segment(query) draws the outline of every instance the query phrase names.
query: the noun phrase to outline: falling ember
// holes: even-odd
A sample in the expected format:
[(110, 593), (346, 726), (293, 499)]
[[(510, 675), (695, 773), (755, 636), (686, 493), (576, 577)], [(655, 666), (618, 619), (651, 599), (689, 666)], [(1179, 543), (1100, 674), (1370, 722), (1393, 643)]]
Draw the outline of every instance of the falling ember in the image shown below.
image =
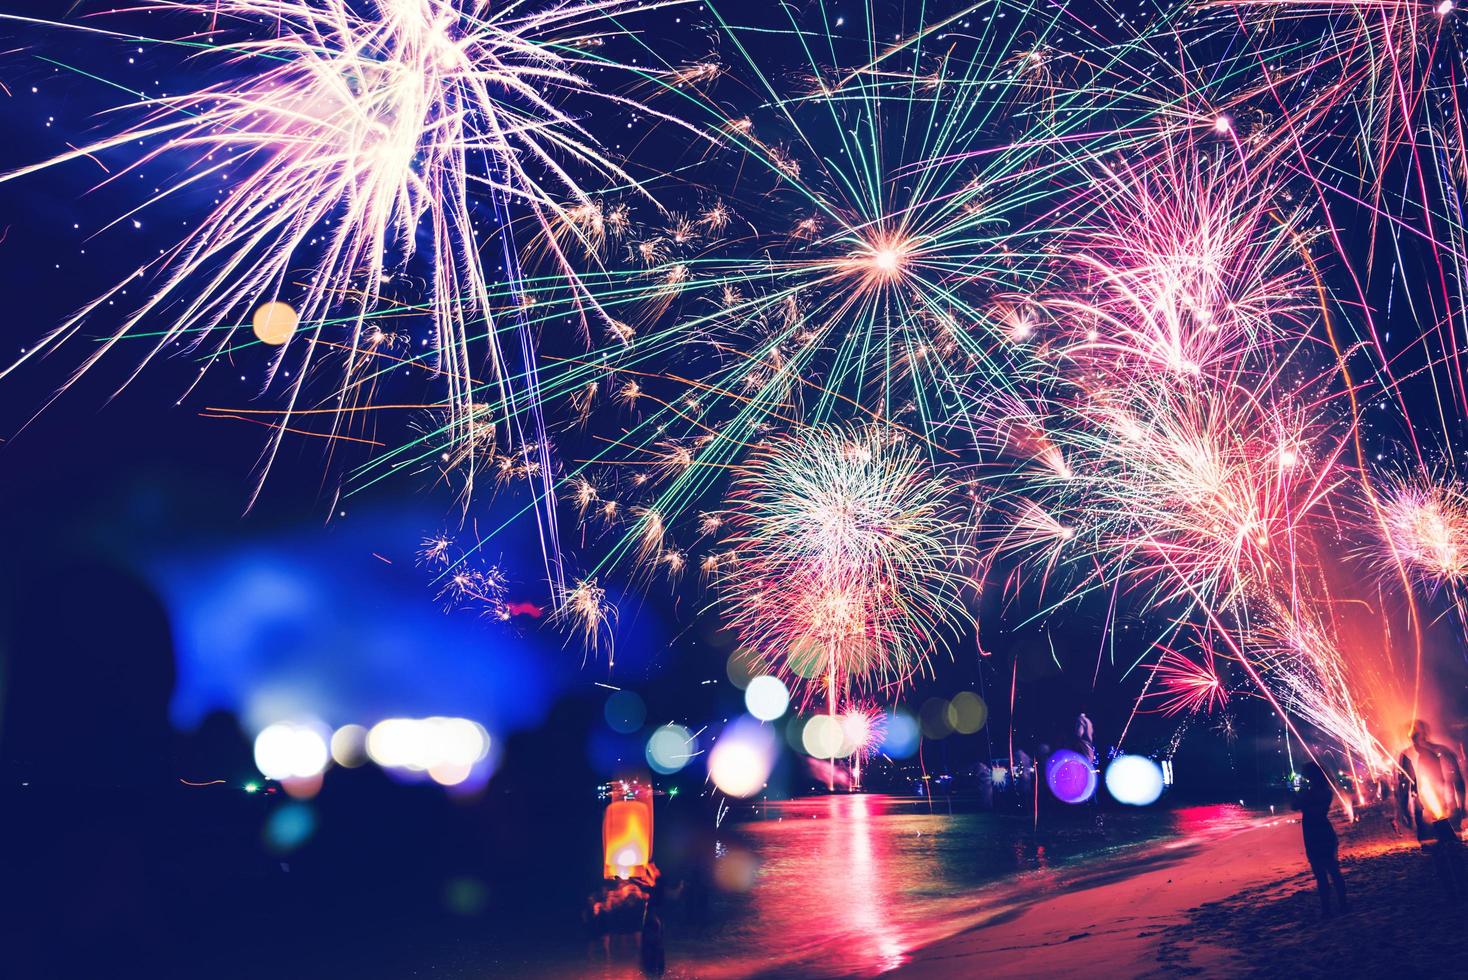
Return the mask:
[[(551, 617), (551, 621), (567, 625), (588, 651), (595, 652), (604, 641), (609, 642), (614, 631), (617, 613), (616, 606), (607, 599), (606, 590), (598, 586), (595, 579), (577, 581), (560, 595), (560, 602)], [(609, 651), (609, 668), (611, 665), (611, 655)]]

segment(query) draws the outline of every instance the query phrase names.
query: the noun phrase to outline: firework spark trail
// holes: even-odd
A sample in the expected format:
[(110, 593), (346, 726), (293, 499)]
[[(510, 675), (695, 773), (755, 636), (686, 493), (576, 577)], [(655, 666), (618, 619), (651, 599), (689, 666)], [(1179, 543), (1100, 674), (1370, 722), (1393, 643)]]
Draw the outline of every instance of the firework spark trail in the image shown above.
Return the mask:
[[(1302, 607), (1295, 613), (1275, 605), (1267, 621), (1253, 631), (1251, 646), (1262, 672), (1287, 708), (1375, 773), (1391, 768), (1393, 755), (1374, 731), (1366, 716), (1368, 695), (1384, 693), (1371, 691), (1369, 674), (1377, 664), (1350, 661), (1325, 623), (1315, 618), (1313, 610)], [(1393, 709), (1397, 704), (1390, 691), (1387, 701)]]
[[(1008, 515), (996, 553), (1040, 547), (1047, 575), (1069, 555), (1092, 568), (1088, 582), (1147, 582), (1144, 609), (1191, 603), (1257, 616), (1293, 590), (1311, 526), (1347, 477), (1339, 458), (1350, 437), (1333, 428), (1330, 408), (1339, 394), (1300, 353), (1314, 326), (1303, 209), (1286, 203), (1284, 149), (1257, 135), (1246, 144), (1223, 115), (1165, 117), (1151, 135), (1113, 134), (1109, 147), (1145, 149), (1116, 159), (1088, 150), (1061, 166), (1089, 168), (1095, 176), (1005, 204), (1006, 173), (1032, 184), (1048, 165), (1021, 153), (1022, 140), (987, 157), (949, 152), (941, 141), (922, 147), (931, 161), (989, 163), (1007, 153), (1020, 167), (961, 184), (939, 173), (930, 186), (957, 189), (898, 205), (864, 189), (886, 162), (880, 146), (864, 171), (836, 172), (830, 155), (818, 155), (819, 183), (788, 148), (757, 137), (747, 120), (725, 124), (731, 143), (800, 193), (810, 209), (790, 236), (797, 254), (736, 276), (720, 261), (664, 253), (677, 234), (644, 241), (645, 275), (677, 286), (617, 287), (630, 304), (655, 297), (658, 316), (673, 308), (668, 297), (721, 290), (719, 308), (650, 332), (629, 327), (615, 336), (629, 356), (590, 358), (560, 383), (570, 391), (621, 374), (629, 406), (647, 398), (669, 344), (703, 337), (732, 364), (678, 399), (654, 398), (660, 409), (612, 443), (645, 476), (660, 468), (668, 482), (652, 504), (621, 507), (634, 521), (613, 549), (653, 568), (685, 555), (670, 542), (682, 512), (709, 495), (774, 426), (818, 424), (837, 410), (867, 409), (884, 418), (916, 410), (913, 436), (969, 430), (1025, 377), (1066, 393), (1030, 414), (1010, 410), (1000, 444), (1025, 447), (1041, 478), (1021, 473), (1019, 496), (991, 513)], [(760, 74), (772, 104), (792, 123), (809, 107), (879, 116), (883, 106), (926, 105), (921, 88), (952, 86), (960, 102), (988, 77), (980, 67), (920, 76), (880, 68), (884, 54), (860, 71), (818, 75), (811, 93), (787, 98)], [(1283, 696), (1344, 744), (1362, 744), (1362, 718), (1330, 657), (1295, 646), (1293, 675), (1273, 656)], [(927, 410), (894, 401), (895, 381), (910, 372), (916, 389), (923, 371), (970, 403)], [(1047, 222), (1011, 224), (990, 240), (971, 216), (1020, 214), (1038, 205)], [(730, 548), (708, 552), (699, 564), (711, 581), (736, 574), (745, 556)], [(1024, 288), (977, 300), (970, 284), (982, 269)], [(715, 333), (759, 324), (755, 344), (712, 340)], [(669, 422), (690, 424), (700, 435), (668, 440)], [(735, 427), (709, 409), (726, 401), (736, 406)], [(814, 150), (814, 130), (795, 125), (796, 142)], [(827, 699), (837, 701), (837, 671), (826, 669)], [(918, 332), (916, 342), (892, 333), (893, 320)], [(1032, 256), (1014, 250), (1027, 235), (1037, 244)], [(863, 192), (833, 197), (822, 183)], [(921, 357), (891, 357), (896, 342)], [(617, 482), (597, 479), (599, 498)], [(915, 220), (931, 208), (936, 224)], [(849, 152), (865, 148), (840, 135)]]
[(614, 656), (610, 644), (615, 631), (617, 612), (616, 606), (607, 598), (606, 590), (598, 585), (595, 579), (577, 581), (558, 595), (553, 620), (569, 624), (575, 635), (578, 635), (588, 656), (598, 651), (603, 643), (608, 644), (608, 672), (614, 667)]
[(1383, 507), (1386, 535), (1383, 543), (1389, 568), (1401, 564), (1431, 587), (1461, 583), (1468, 574), (1468, 491), (1456, 483), (1439, 483), (1429, 480), (1397, 481), (1385, 488)]
[[(1143, 608), (1203, 614), (1208, 635), (1223, 632), (1230, 653), (1286, 720), (1291, 711), (1375, 769), (1387, 758), (1365, 721), (1366, 664), (1349, 662), (1308, 610), (1329, 603), (1322, 541), (1334, 518), (1333, 494), (1354, 481), (1340, 461), (1353, 439), (1332, 409), (1341, 391), (1331, 371), (1317, 372), (1300, 340), (1312, 326), (1297, 235), (1249, 187), (1270, 185), (1253, 167), (1236, 166), (1194, 145), (1180, 151), (1169, 139), (1154, 157), (1128, 163), (1123, 180), (1108, 173), (1100, 187), (1114, 187), (1134, 207), (1101, 209), (1099, 231), (1077, 235), (1073, 263), (1080, 286), (1058, 301), (1073, 317), (1063, 395), (1029, 416), (1048, 421), (1042, 438), (1004, 439), (1009, 448), (1035, 460), (1021, 514), (1043, 513), (1049, 526), (1069, 529), (1075, 542), (1050, 540), (1038, 553), (1048, 579), (1066, 551), (1085, 566), (1080, 589), (1115, 583), (1144, 587)], [(1169, 713), (1206, 706), (1223, 687), (1215, 671), (1161, 645), (1148, 675)]]
[(1265, 220), (1270, 185), (1247, 167), (1231, 166), (1203, 146), (1180, 148), (1168, 139), (1155, 155), (1132, 160), (1123, 172), (1106, 167), (1100, 186), (1111, 193), (1090, 195), (1094, 225), (1073, 235), (1065, 255), (1075, 286), (1038, 304), (1066, 313), (1055, 325), (1060, 367), (1038, 406), (996, 403), (998, 444), (1032, 462), (1030, 497), (1020, 514), (1042, 513), (1083, 547), (1133, 578), (1160, 583), (1149, 604), (1162, 606), (1180, 596), (1165, 585), (1178, 570), (1218, 608), (1237, 602), (1260, 580), (1277, 576), (1295, 561), (1294, 528), (1316, 510), (1341, 479), (1335, 466), (1347, 441), (1332, 434), (1296, 361), (1300, 328), (1308, 319), (1298, 259), (1289, 262), (1293, 237)]
[(1059, 297), (1051, 304), (1087, 325), (1084, 333), (1066, 354), (1087, 362), (1103, 358), (1112, 370), (1127, 368), (1224, 377), (1252, 352), (1307, 331), (1311, 312), (1293, 238), (1299, 216), (1276, 217), (1281, 188), (1221, 153), (1167, 141), (1158, 153), (1116, 168), (1105, 167), (1089, 205), (1098, 209), (1104, 223), (1072, 237), (1074, 252), (1066, 258), (1076, 265), (1083, 293)]
[[(143, 208), (235, 174), (233, 193), (143, 273), (158, 286), (84, 365), (130, 338), (199, 344), (206, 362), (233, 350), (231, 317), (262, 299), (293, 298), (311, 328), (288, 393), (270, 453), (293, 415), (327, 411), (338, 423), (403, 406), (371, 403), (379, 380), (404, 366), (430, 367), (447, 390), (418, 433), (348, 475), (357, 490), (403, 469), (429, 472), (464, 496), (482, 470), (507, 489), (525, 486), (545, 546), (559, 622), (594, 649), (614, 632), (613, 571), (683, 589), (692, 564), (751, 653), (832, 711), (862, 695), (901, 688), (973, 617), (965, 603), (980, 569), (1007, 565), (1012, 602), (1031, 573), (1049, 598), (1034, 619), (1104, 589), (1109, 607), (1165, 623), (1139, 700), (1170, 716), (1219, 708), (1238, 670), (1298, 736), (1297, 720), (1370, 769), (1390, 763), (1383, 733), (1418, 708), (1426, 604), (1445, 592), (1465, 622), (1459, 592), (1468, 569), (1468, 499), (1449, 466), (1429, 466), (1433, 436), (1447, 458), (1468, 396), (1458, 349), (1468, 228), (1459, 203), (1467, 176), (1453, 10), (1384, 0), (1167, 4), (1141, 23), (1089, 24), (1067, 9), (1010, 1), (916, 20), (873, 4), (847, 27), (824, 3), (736, 23), (718, 4), (703, 8), (719, 52), (678, 64), (616, 19), (676, 1), (493, 9), (478, 0), (180, 0), (142, 8), (220, 17), (222, 42), (198, 54), (235, 78), (183, 96), (138, 98), (132, 127), (2, 179), (147, 142), (121, 173), (191, 153), (196, 165)], [(588, 80), (605, 66), (668, 98), (709, 149), (667, 207), (605, 153), (565, 101), (587, 99), (665, 122), (675, 118)], [(499, 582), (478, 557), (494, 531), (439, 566), (447, 593), (485, 602)], [(310, 360), (329, 350), (346, 352), (345, 382), (315, 407), (300, 402)], [(1395, 438), (1364, 412), (1391, 408), (1413, 459), (1383, 478), (1366, 443)], [(415, 258), (431, 272), (423, 306), (387, 305), (385, 277)], [(397, 353), (389, 318), (417, 314), (433, 322), (431, 354)], [(1398, 664), (1386, 596), (1408, 603), (1417, 662)], [(122, 293), (119, 284), (21, 359), (60, 344)], [(474, 219), (493, 213), (503, 277), (488, 276)], [(647, 69), (615, 63), (595, 50), (611, 36), (646, 51)], [(1412, 387), (1429, 392), (1442, 430), (1419, 440)], [(1395, 299), (1418, 330), (1397, 353), (1384, 327)], [(582, 548), (565, 557), (553, 521), (559, 505), (580, 525)], [(546, 353), (538, 342), (576, 325), (573, 348)], [(772, 36), (796, 52), (794, 70), (767, 51)], [(1173, 647), (1187, 629), (1198, 632), (1197, 659)], [(1363, 240), (1341, 215), (1370, 218)], [(562, 557), (588, 571), (564, 581)], [(1390, 286), (1384, 315), (1369, 297)]]
[[(435, 357), (453, 435), (464, 435), (481, 421), (469, 325), (493, 320), (492, 279), (481, 262), (475, 214), (484, 203), (507, 219), (520, 211), (547, 225), (562, 209), (559, 199), (589, 199), (571, 168), (637, 186), (559, 102), (568, 95), (636, 106), (586, 79), (587, 68), (618, 65), (588, 53), (589, 46), (623, 30), (610, 18), (676, 4), (679, 0), (554, 5), (538, 12), (517, 5), (493, 12), (486, 0), (379, 0), (363, 5), (337, 0), (165, 0), (138, 7), (145, 11), (209, 18), (208, 38), (167, 41), (197, 47), (197, 57), (233, 71), (234, 78), (182, 94), (146, 97), (120, 111), (138, 120), (115, 134), (0, 177), (5, 181), (140, 142), (150, 147), (109, 179), (184, 156), (192, 162), (181, 176), (123, 218), (198, 188), (211, 179), (230, 180), (222, 202), (163, 253), (64, 322), (1, 374), (73, 337), (140, 277), (149, 280), (149, 296), (81, 363), (80, 375), (146, 322), (164, 324), (137, 370), (176, 339), (201, 345), (213, 331), (223, 330), (210, 362), (226, 351), (239, 314), (262, 301), (288, 297), (313, 330), (287, 391), (285, 414), (297, 407), (321, 341), (338, 337), (347, 349), (344, 384), (335, 403), (348, 405), (362, 361), (371, 355), (364, 323), (381, 301), (384, 279), (420, 252), (429, 267)], [(505, 388), (506, 355), (492, 329), (485, 353), (498, 380), (503, 404), (538, 413), (537, 392)], [(326, 330), (327, 316), (345, 294), (355, 294), (358, 314)], [(289, 271), (303, 264), (315, 272), (296, 286)], [(281, 426), (264, 459), (264, 470), (279, 450)], [(112, 35), (103, 29), (57, 24), (67, 30)], [(274, 35), (254, 37), (261, 22), (275, 25)], [(282, 352), (270, 374), (287, 362)]]
[(1165, 647), (1153, 670), (1153, 677), (1161, 688), (1154, 696), (1160, 700), (1156, 710), (1169, 716), (1181, 713), (1210, 712), (1225, 705), (1228, 693), (1219, 675), (1212, 649), (1205, 643), (1198, 648), (1201, 656), (1195, 659), (1174, 649)]
[[(1177, 129), (1171, 120), (1157, 129), (1158, 148), (1117, 160), (1095, 156), (1095, 178), (1075, 185), (1083, 211), (1044, 223), (1054, 242), (1030, 257), (1014, 254), (1015, 226), (987, 242), (971, 213), (1005, 214), (1003, 166), (989, 179), (961, 185), (939, 173), (931, 186), (958, 189), (897, 205), (865, 190), (864, 177), (833, 173), (829, 155), (816, 155), (824, 182), (862, 192), (833, 199), (786, 148), (759, 138), (745, 125), (728, 126), (732, 142), (802, 194), (811, 209), (792, 234), (799, 253), (733, 281), (720, 263), (671, 257), (644, 275), (676, 276), (678, 294), (719, 284), (723, 309), (632, 340), (626, 366), (656, 363), (671, 338), (707, 335), (728, 323), (774, 325), (773, 343), (719, 346), (735, 367), (701, 385), (715, 396), (739, 390), (743, 438), (701, 436), (676, 446), (664, 434), (669, 417), (713, 419), (704, 396), (658, 401), (665, 409), (640, 424), (670, 448), (672, 485), (654, 504), (626, 509), (638, 516), (624, 539), (649, 566), (678, 553), (668, 539), (680, 511), (718, 485), (719, 473), (760, 442), (771, 421), (817, 423), (838, 406), (871, 405), (859, 392), (869, 386), (883, 415), (894, 411), (892, 371), (932, 370), (934, 380), (995, 402), (997, 377), (1047, 371), (1005, 352), (999, 369), (973, 369), (1013, 344), (1034, 344), (1043, 356), (1048, 333), (1062, 325), (1069, 337), (1057, 346), (1069, 389), (1056, 435), (1046, 433), (1055, 404), (1036, 414), (1021, 438), (1011, 417), (1006, 443), (1026, 443), (1043, 477), (1035, 499), (1018, 498), (1001, 550), (1042, 545), (1048, 572), (1069, 550), (1096, 567), (1095, 581), (1148, 582), (1144, 608), (1162, 608), (1195, 595), (1211, 609), (1269, 613), (1291, 631), (1275, 595), (1297, 574), (1308, 526), (1345, 478), (1338, 461), (1345, 442), (1320, 409), (1332, 399), (1289, 378), (1314, 319), (1299, 256), (1303, 216), (1270, 172), (1282, 151), (1243, 153), (1230, 125)], [(1290, 646), (1290, 657), (1269, 656), (1283, 700), (1318, 727), (1365, 755), (1362, 718), (1328, 645)], [(789, 98), (764, 82), (775, 106), (792, 122), (813, 106), (834, 114), (890, 106), (910, 113), (919, 77), (869, 68), (816, 81), (814, 93)], [(893, 316), (920, 332), (946, 321), (922, 315), (937, 307), (993, 331), (975, 351), (938, 334), (917, 334), (923, 358), (891, 359)], [(1029, 287), (979, 303), (964, 278), (986, 265)], [(938, 90), (986, 80), (982, 70), (961, 69), (945, 81), (941, 68), (922, 82)], [(715, 579), (738, 568), (743, 556), (734, 548), (709, 555), (703, 567)], [(865, 339), (826, 358), (812, 341), (834, 330)], [(918, 432), (931, 432), (954, 423), (950, 410), (919, 413)], [(940, 162), (968, 161), (938, 142), (922, 151)], [(815, 131), (796, 124), (797, 141), (814, 150)], [(1012, 172), (1032, 182), (1041, 170), (1033, 162)], [(866, 152), (878, 176), (885, 156)], [(659, 311), (670, 310), (665, 291), (656, 293)], [(981, 258), (996, 245), (1003, 264)], [(806, 377), (820, 379), (805, 403)], [(930, 209), (937, 224), (916, 220)], [(883, 335), (866, 326), (886, 320)], [(1047, 296), (1057, 278), (1068, 286)]]
[[(1394, 282), (1389, 295), (1407, 308), (1420, 327), (1415, 340), (1432, 366), (1432, 384), (1443, 435), (1450, 429), (1449, 416), (1468, 408), (1468, 386), (1455, 322), (1464, 323), (1465, 226), (1460, 192), (1468, 171), (1460, 97), (1463, 60), (1454, 4), (1415, 4), (1389, 0), (1285, 4), (1270, 0), (1228, 0), (1216, 5), (1237, 16), (1245, 39), (1256, 45), (1285, 30), (1322, 39), (1289, 56), (1288, 62), (1323, 78), (1304, 96), (1333, 114), (1334, 123), (1296, 122), (1297, 113), (1276, 95), (1275, 108), (1283, 114), (1285, 135), (1313, 146), (1300, 152), (1297, 166), (1332, 224), (1336, 213), (1362, 213), (1370, 228), (1363, 248), (1352, 248), (1337, 228), (1331, 232), (1361, 307), (1360, 326), (1385, 390), (1398, 400), (1404, 416), (1411, 416), (1399, 382), (1406, 380), (1388, 345), (1368, 295), (1373, 279), (1384, 273)], [(1425, 247), (1425, 268), (1418, 270), (1407, 263), (1414, 239)], [(1407, 432), (1420, 467), (1430, 467), (1415, 431)], [(1456, 453), (1450, 439), (1437, 447), (1451, 459)]]
[[(880, 49), (870, 23), (859, 61), (841, 54), (833, 37), (810, 51), (810, 90), (790, 94), (744, 43), (741, 26), (719, 21), (742, 65), (767, 100), (760, 122), (707, 107), (713, 125), (744, 169), (764, 169), (784, 210), (745, 201), (729, 186), (699, 219), (640, 231), (622, 206), (598, 202), (571, 217), (594, 238), (617, 236), (642, 267), (624, 275), (591, 274), (604, 307), (631, 313), (610, 334), (611, 344), (569, 364), (546, 386), (573, 399), (579, 424), (594, 400), (611, 394), (634, 415), (598, 454), (563, 477), (567, 491), (589, 480), (629, 522), (595, 566), (599, 572), (621, 564), (655, 566), (679, 552), (674, 536), (688, 536), (684, 518), (727, 487), (727, 473), (775, 427), (866, 417), (905, 428), (939, 460), (975, 439), (975, 410), (1038, 369), (1028, 339), (1031, 296), (1044, 291), (1054, 274), (1051, 242), (1068, 230), (1054, 209), (1086, 189), (1078, 163), (1155, 140), (1159, 101), (1106, 85), (1093, 97), (1057, 87), (1041, 110), (1019, 97), (1056, 76), (1061, 62), (1083, 71), (1087, 60), (1055, 50), (1034, 59), (1035, 37), (1009, 25), (949, 38), (920, 29), (900, 45)], [(721, 239), (719, 233), (747, 212), (764, 219), (744, 239)], [(1041, 37), (1079, 46), (1053, 18)], [(563, 308), (553, 302), (536, 304), (540, 322), (552, 322)], [(395, 465), (424, 446), (386, 455), (380, 465)], [(697, 561), (707, 571), (723, 559), (711, 551)], [(686, 367), (668, 372), (669, 358)]]

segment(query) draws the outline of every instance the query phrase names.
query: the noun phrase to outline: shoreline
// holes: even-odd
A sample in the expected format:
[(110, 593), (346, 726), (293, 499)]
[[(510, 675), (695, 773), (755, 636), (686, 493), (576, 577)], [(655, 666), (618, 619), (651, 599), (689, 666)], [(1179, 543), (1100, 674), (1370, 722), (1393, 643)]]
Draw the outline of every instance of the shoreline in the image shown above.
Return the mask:
[[(914, 950), (903, 964), (885, 975), (916, 980), (964, 975), (1012, 976), (1093, 974), (1101, 967), (1109, 974), (1139, 976), (1159, 969), (1165, 935), (1189, 924), (1193, 911), (1206, 904), (1222, 902), (1249, 888), (1269, 883), (1286, 884), (1298, 878), (1314, 889), (1304, 855), (1297, 815), (1264, 816), (1253, 824), (1216, 837), (1159, 842), (1156, 853), (1138, 861), (1079, 868), (1057, 884), (1061, 889), (997, 909), (979, 925)], [(1202, 971), (1216, 965), (1226, 951), (1202, 944), (1190, 951), (1190, 968)], [(1338, 824), (1344, 857), (1357, 835)]]

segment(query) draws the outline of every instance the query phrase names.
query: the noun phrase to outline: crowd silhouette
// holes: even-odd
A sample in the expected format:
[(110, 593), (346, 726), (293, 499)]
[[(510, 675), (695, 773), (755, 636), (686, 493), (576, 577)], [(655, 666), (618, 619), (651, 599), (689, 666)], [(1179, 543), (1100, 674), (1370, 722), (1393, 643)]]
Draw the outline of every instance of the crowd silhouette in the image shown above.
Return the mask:
[[(167, 713), (177, 670), (167, 614), (150, 586), (117, 566), (63, 561), (16, 579), (0, 620), (0, 807), (7, 831), (0, 846), (0, 873), (6, 881), (0, 935), (6, 977), (256, 977), (281, 962), (292, 962), (292, 975), (407, 975), (421, 958), (468, 958), (476, 969), (513, 964), (514, 951), (561, 941), (559, 932), (537, 941), (537, 922), (552, 922), (576, 936), (575, 912), (600, 864), (597, 780), (585, 758), (584, 734), (600, 715), (600, 702), (585, 697), (563, 699), (538, 730), (510, 735), (490, 793), (455, 799), (435, 785), (402, 785), (374, 766), (332, 771), (317, 797), (305, 801), (316, 831), (292, 846), (276, 846), (268, 832), (271, 816), (293, 801), (257, 775), (249, 742), (232, 713), (214, 711), (193, 731), (175, 732)], [(411, 929), (415, 942), (379, 944), (361, 942), (364, 935), (390, 935)]]

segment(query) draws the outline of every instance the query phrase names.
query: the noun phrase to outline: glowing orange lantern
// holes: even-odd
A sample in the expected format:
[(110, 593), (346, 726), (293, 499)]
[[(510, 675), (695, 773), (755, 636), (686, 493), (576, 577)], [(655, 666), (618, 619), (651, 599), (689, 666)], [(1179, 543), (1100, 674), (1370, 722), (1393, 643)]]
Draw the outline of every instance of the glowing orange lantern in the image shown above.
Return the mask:
[(645, 875), (652, 856), (653, 812), (651, 800), (621, 799), (612, 801), (605, 810), (603, 824), (604, 877), (622, 879)]

